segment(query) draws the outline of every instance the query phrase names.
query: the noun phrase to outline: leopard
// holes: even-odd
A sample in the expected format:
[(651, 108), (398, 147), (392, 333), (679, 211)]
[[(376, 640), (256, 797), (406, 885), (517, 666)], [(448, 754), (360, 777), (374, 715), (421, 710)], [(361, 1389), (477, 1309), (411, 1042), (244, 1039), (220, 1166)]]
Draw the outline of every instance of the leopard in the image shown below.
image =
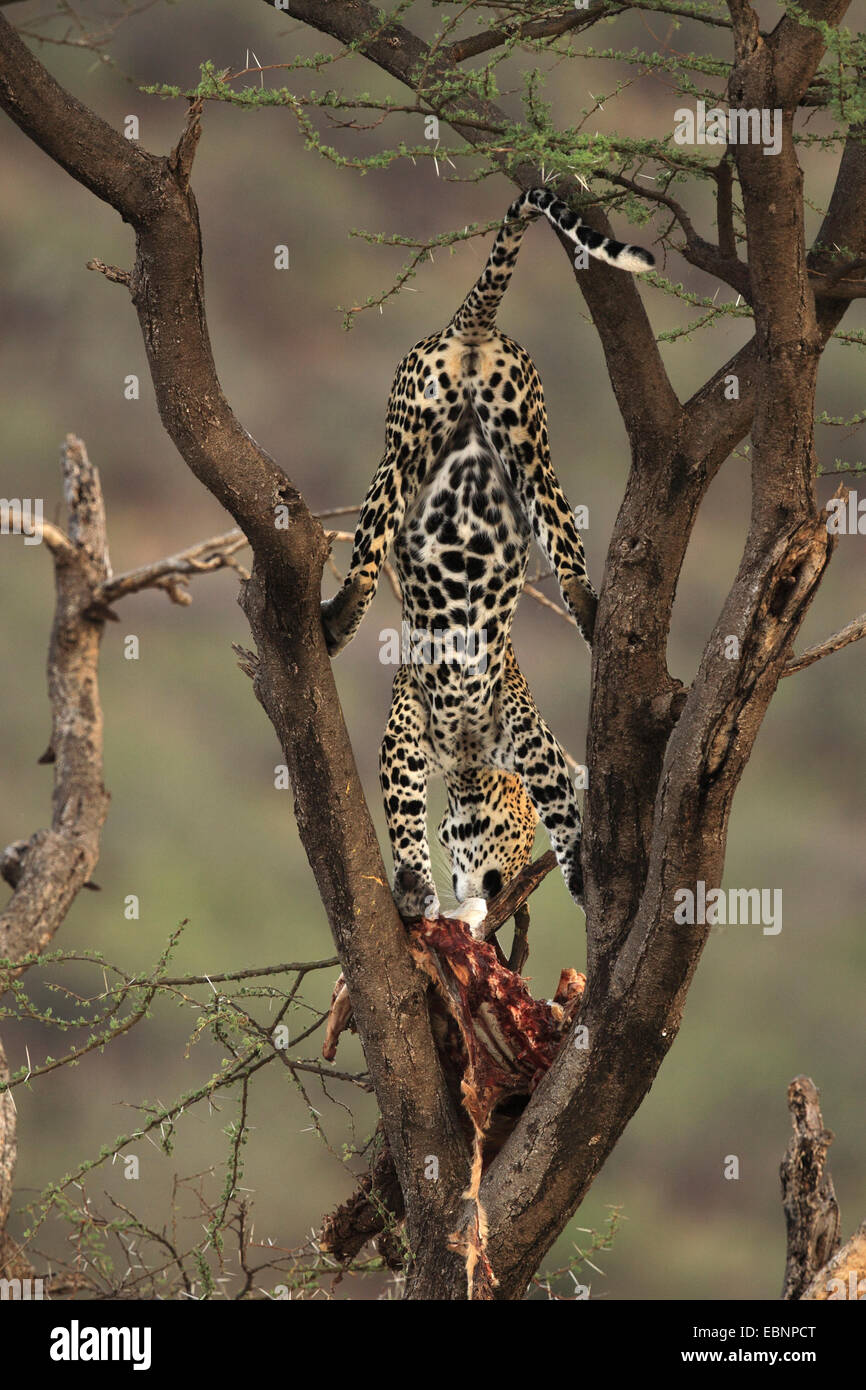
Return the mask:
[[(510, 204), (481, 274), (447, 325), (417, 342), (397, 366), (387, 406), (384, 451), (359, 514), (349, 567), (339, 592), (322, 602), (321, 617), (328, 653), (336, 657), (354, 637), (376, 591), (384, 561), (391, 551), (402, 594), (403, 645), (379, 756), (379, 776), (394, 865), (393, 897), (403, 918), (457, 916), (481, 936), (488, 905), (529, 861), (539, 823), (547, 833), (572, 899), (582, 907), (581, 822), (577, 793), (564, 752), (539, 711), (517, 661), (511, 639), (512, 620), (525, 583), (531, 541), (535, 540), (558, 582), (566, 609), (591, 647), (597, 606), (575, 517), (552, 466), (541, 377), (527, 351), (497, 328), (496, 316), (529, 224), (542, 216), (581, 252), (633, 274), (650, 270), (655, 258), (642, 248), (601, 235), (547, 188), (528, 188)], [(444, 779), (447, 808), (436, 833), (449, 861), (457, 909), (443, 914), (433, 875), (427, 824), (429, 779), (436, 774)]]

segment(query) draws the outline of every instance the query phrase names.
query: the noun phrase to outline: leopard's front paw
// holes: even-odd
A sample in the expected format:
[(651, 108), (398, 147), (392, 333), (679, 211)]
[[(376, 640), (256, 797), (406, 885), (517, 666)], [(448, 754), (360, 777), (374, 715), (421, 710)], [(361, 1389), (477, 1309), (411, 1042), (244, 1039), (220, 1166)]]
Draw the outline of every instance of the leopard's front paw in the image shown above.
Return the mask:
[(355, 579), (346, 582), (336, 595), (322, 602), (320, 607), (321, 619), (328, 652), (333, 657), (340, 653), (352, 638), (360, 623), (366, 603), (371, 593), (372, 585), (368, 580)]
[(582, 867), (579, 856), (578, 856), (567, 875), (567, 886), (570, 894), (576, 905), (584, 909), (584, 883)]
[(408, 921), (423, 918), (434, 920), (438, 918), (441, 910), (435, 887), (416, 871), (408, 868), (399, 868), (395, 874), (393, 895), (401, 916)]
[(322, 602), (320, 608), (321, 622), (325, 638), (326, 645), (329, 656), (334, 657), (342, 650), (348, 640), (340, 630), (339, 625), (335, 599), (330, 599)]

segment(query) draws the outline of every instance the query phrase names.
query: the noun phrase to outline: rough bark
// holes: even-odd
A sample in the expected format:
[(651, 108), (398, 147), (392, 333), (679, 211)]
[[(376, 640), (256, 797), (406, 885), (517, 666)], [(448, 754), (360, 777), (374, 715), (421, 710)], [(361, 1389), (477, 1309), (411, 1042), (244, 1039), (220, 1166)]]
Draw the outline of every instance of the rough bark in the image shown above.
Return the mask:
[(788, 1089), (788, 1106), (791, 1113), (793, 1133), (780, 1169), (787, 1238), (787, 1256), (782, 1298), (787, 1301), (801, 1298), (816, 1275), (833, 1257), (839, 1246), (840, 1215), (832, 1179), (826, 1165), (827, 1152), (834, 1136), (824, 1128), (817, 1089), (809, 1077), (799, 1076), (792, 1081)]
[(90, 875), (98, 858), (100, 833), (107, 815), (109, 798), (102, 781), (103, 722), (98, 689), (98, 660), (105, 615), (93, 608), (94, 593), (110, 573), (102, 495), (97, 470), (90, 464), (82, 442), (69, 435), (61, 459), (68, 516), (68, 538), (53, 527), (44, 527), (43, 538), (55, 557), (56, 605), (48, 657), (48, 687), (52, 710), (51, 738), (41, 761), (55, 766), (51, 827), (37, 831), (25, 845), (18, 846), (14, 859), (14, 892), (0, 918), (0, 957), (15, 961), (43, 950), (63, 920), (73, 900)]

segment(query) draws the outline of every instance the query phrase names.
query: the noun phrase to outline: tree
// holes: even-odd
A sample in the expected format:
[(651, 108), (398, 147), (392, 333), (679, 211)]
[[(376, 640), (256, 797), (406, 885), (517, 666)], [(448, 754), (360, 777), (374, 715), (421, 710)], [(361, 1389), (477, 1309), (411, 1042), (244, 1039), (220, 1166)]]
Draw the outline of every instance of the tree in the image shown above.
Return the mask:
[[(231, 515), (253, 549), (253, 565), (241, 599), (257, 649), (244, 659), (289, 765), (300, 834), (330, 920), (405, 1207), (413, 1299), (466, 1297), (466, 1271), (452, 1235), (466, 1227), (467, 1149), (431, 1034), (425, 978), (413, 967), (358, 777), (319, 623), (320, 576), (329, 550), (325, 534), (286, 475), (239, 424), (221, 390), (208, 339), (192, 166), (207, 101), (287, 105), (323, 156), (348, 159), (325, 143), (311, 113), (376, 111), (382, 123), (397, 113), (449, 125), (457, 145), (418, 144), (412, 154), (467, 159), (479, 176), (502, 172), (520, 189), (552, 178), (597, 231), (610, 233), (604, 208), (615, 204), (634, 220), (660, 219), (659, 244), (737, 293), (736, 303), (719, 306), (658, 277), (669, 293), (700, 304), (705, 322), (722, 313), (753, 316), (755, 336), (683, 404), (672, 390), (639, 289), (630, 278), (598, 264), (572, 270), (599, 336), (631, 448), (632, 467), (606, 558), (593, 653), (584, 852), (589, 981), (576, 1023), (587, 1030), (589, 1049), (563, 1048), (480, 1186), (497, 1299), (520, 1299), (541, 1259), (579, 1204), (647, 1092), (674, 1040), (711, 921), (682, 918), (683, 891), (719, 889), (732, 800), (779, 680), (865, 634), (866, 615), (798, 658), (793, 643), (832, 556), (834, 537), (816, 503), (815, 394), (821, 355), (852, 301), (866, 295), (866, 165), (863, 37), (841, 28), (843, 0), (789, 4), (768, 33), (745, 0), (731, 0), (727, 15), (703, 5), (639, 4), (434, 6), (418, 23), (439, 25), (429, 42), (405, 26), (409, 4), (388, 15), (361, 0), (288, 0), (273, 7), (368, 60), (409, 92), (410, 100), (237, 86), (239, 77), (205, 65), (177, 146), (165, 160), (149, 154), (63, 90), (0, 15), (0, 105), (53, 160), (132, 225), (137, 245), (133, 269), (92, 266), (128, 290), (140, 322), (163, 424), (188, 466)], [(554, 126), (534, 69), (527, 72), (522, 121), (495, 105), (497, 66), (511, 53), (570, 52), (571, 35), (639, 8), (706, 25), (712, 52), (684, 57), (611, 52), (638, 70), (658, 60), (671, 74), (683, 101), (729, 107), (716, 163), (689, 152), (675, 141), (593, 136)], [(725, 459), (749, 435), (752, 473), (751, 518), (738, 571), (689, 687), (667, 671), (667, 641), (676, 587), (699, 507)], [(814, 139), (843, 146), (835, 188), (813, 247), (807, 248), (798, 144)], [(2, 929), (24, 920), (32, 941), (41, 872), (37, 854), (28, 852)], [(717, 242), (697, 233), (678, 186), (703, 179), (715, 193)], [(832, 126), (813, 138), (797, 122), (802, 110), (819, 110)], [(355, 159), (384, 166), (410, 151), (399, 146)], [(692, 72), (726, 81), (724, 96), (694, 85)], [(328, 68), (328, 56), (286, 64), (294, 73)], [(438, 1182), (426, 1181), (425, 1160), (438, 1157)], [(429, 248), (416, 246), (408, 277)], [(85, 619), (98, 629), (105, 615), (90, 610)], [(274, 526), (279, 507), (290, 524)]]

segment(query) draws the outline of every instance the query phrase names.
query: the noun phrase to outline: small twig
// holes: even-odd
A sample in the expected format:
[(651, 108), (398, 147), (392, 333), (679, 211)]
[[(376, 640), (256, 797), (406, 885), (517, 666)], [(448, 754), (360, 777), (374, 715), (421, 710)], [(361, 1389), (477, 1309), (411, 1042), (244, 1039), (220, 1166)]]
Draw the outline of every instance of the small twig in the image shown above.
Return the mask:
[(129, 288), (131, 284), (131, 273), (115, 266), (109, 265), (94, 257), (86, 263), (86, 268), (100, 273), (111, 282), (122, 284)]
[(735, 259), (737, 255), (736, 241), (733, 214), (733, 166), (731, 158), (727, 156), (720, 161), (714, 172), (717, 184), (717, 222), (720, 253), (727, 259)]
[(101, 585), (94, 598), (103, 604), (109, 605), (125, 595), (156, 587), (166, 589), (173, 602), (187, 604), (191, 602), (190, 596), (181, 587), (191, 575), (213, 572), (229, 566), (237, 570), (243, 579), (249, 577), (248, 571), (231, 558), (235, 552), (248, 544), (246, 537), (238, 527), (229, 532), (198, 543), (174, 555), (110, 578)]
[(331, 1079), (343, 1080), (352, 1083), (364, 1091), (370, 1093), (374, 1090), (368, 1073), (354, 1073), (337, 1070), (329, 1066), (325, 1066), (317, 1062), (300, 1061), (293, 1059), (286, 1059), (286, 1065), (293, 1071), (303, 1071)]
[(601, 175), (609, 182), (632, 191), (640, 197), (659, 203), (671, 211), (680, 225), (689, 245), (704, 240), (697, 235), (687, 212), (677, 200), (660, 190), (650, 189), (623, 175), (601, 170)]
[(866, 636), (866, 614), (863, 614), (823, 642), (808, 649), (799, 656), (792, 657), (780, 673), (783, 678), (802, 670), (826, 656)]
[(678, 222), (685, 236), (685, 245), (677, 248), (689, 263), (715, 276), (733, 287), (748, 303), (751, 299), (751, 282), (748, 266), (737, 258), (735, 246), (733, 255), (726, 255), (720, 246), (713, 245), (697, 233), (687, 212), (677, 200), (660, 190), (649, 189), (624, 176), (601, 170), (601, 174), (607, 181), (632, 191), (640, 197), (653, 201), (669, 209)]
[(393, 593), (398, 602), (402, 604), (402, 593), (400, 583), (396, 571), (390, 562), (386, 561), (383, 567)]
[(188, 187), (194, 158), (201, 135), (201, 115), (203, 107), (203, 97), (198, 97), (191, 101), (188, 112), (186, 125), (177, 144), (169, 156), (168, 163), (169, 167), (175, 174), (181, 187), (185, 192)]
[(340, 506), (318, 511), (313, 514), (318, 520), (356, 513), (360, 513), (361, 508), (359, 504), (352, 504), (354, 505)]
[(840, 265), (833, 270), (828, 272), (824, 278), (824, 290), (831, 288), (847, 276), (866, 268), (866, 258), (858, 258)]
[(618, 13), (620, 8), (612, 8), (602, 3), (593, 3), (588, 9), (575, 14), (573, 9), (547, 19), (510, 24), (498, 29), (490, 29), (456, 42), (442, 50), (442, 55), (448, 62), (456, 64), (514, 40), (540, 40), (546, 38), (557, 38), (570, 31), (589, 27), (600, 19)]
[(303, 977), (310, 972), (339, 965), (339, 957), (335, 956), (318, 960), (303, 962), (290, 962), (255, 968), (249, 968), (227, 973), (211, 973), (206, 976), (161, 977), (159, 983), (161, 987), (224, 983), (288, 973), (296, 973)]
[[(228, 532), (196, 543), (175, 554), (110, 578), (103, 584), (95, 597), (105, 607), (125, 596), (150, 588), (161, 588), (167, 591), (172, 602), (187, 605), (192, 601), (186, 589), (188, 579), (197, 574), (210, 573), (228, 567), (235, 569), (243, 580), (249, 578), (248, 570), (231, 557), (250, 543), (239, 527)], [(320, 511), (314, 514), (318, 520), (359, 512), (360, 506), (353, 504)], [(327, 533), (332, 541), (352, 541), (353, 533), (337, 531)], [(398, 600), (400, 596), (399, 584), (393, 571), (385, 568)], [(48, 541), (48, 525), (43, 523), (42, 531)], [(57, 532), (56, 543), (62, 541), (62, 533)]]
[(564, 621), (573, 627), (578, 628), (575, 619), (559, 605), (549, 599), (532, 585), (525, 584), (523, 592), (545, 608), (553, 612)]

